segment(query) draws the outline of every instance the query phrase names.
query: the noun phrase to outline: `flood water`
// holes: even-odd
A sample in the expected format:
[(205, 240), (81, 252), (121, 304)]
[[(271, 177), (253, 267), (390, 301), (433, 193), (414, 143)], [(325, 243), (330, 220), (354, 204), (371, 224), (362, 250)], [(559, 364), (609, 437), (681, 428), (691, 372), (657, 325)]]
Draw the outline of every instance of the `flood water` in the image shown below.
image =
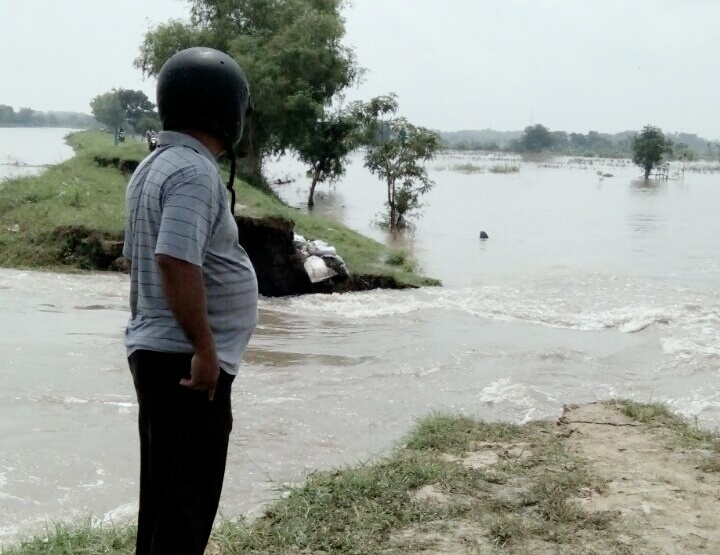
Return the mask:
[[(561, 413), (562, 405), (619, 396), (662, 401), (712, 427), (720, 422), (720, 259), (718, 255), (720, 184), (717, 175), (686, 172), (684, 180), (655, 183), (638, 182), (636, 169), (610, 161), (559, 161), (550, 165), (522, 162), (518, 174), (460, 173), (454, 166), (468, 162), (489, 168), (494, 161), (449, 154), (432, 163), (432, 176), (437, 181), (409, 244), (427, 274), (443, 279), (444, 288), (261, 300), (259, 325), (234, 388), (235, 421), (221, 510), (227, 515), (256, 511), (284, 483), (300, 481), (308, 471), (357, 462), (388, 451), (418, 417), (437, 410), (520, 422)], [(0, 269), (0, 381), (0, 538), (10, 538), (20, 530), (39, 529), (46, 520), (86, 516), (119, 519), (131, 516), (136, 508), (138, 456), (135, 400), (121, 342), (127, 315), (127, 277), (119, 275), (63, 275)], [(369, 224), (382, 206), (384, 188), (355, 161), (343, 182), (317, 199), (317, 209), (385, 242), (385, 233)], [(290, 204), (303, 205), (308, 185), (300, 166), (287, 158), (269, 165), (272, 175), (298, 179), (276, 189)], [(481, 229), (491, 236), (486, 242), (477, 238)], [(597, 171), (614, 174), (601, 180)]]
[(63, 137), (74, 130), (61, 128), (6, 128), (0, 127), (0, 184), (4, 178), (35, 174), (43, 165), (60, 163), (73, 155), (72, 149), (63, 141)]

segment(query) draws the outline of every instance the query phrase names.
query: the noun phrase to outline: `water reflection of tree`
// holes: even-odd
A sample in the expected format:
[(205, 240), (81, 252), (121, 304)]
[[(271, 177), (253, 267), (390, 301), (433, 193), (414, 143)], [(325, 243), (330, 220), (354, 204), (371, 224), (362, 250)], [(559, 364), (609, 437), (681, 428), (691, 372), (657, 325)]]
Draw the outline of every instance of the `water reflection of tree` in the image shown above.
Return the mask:
[(665, 194), (667, 191), (667, 181), (662, 181), (650, 179), (647, 180), (643, 179), (636, 179), (631, 181), (631, 191), (635, 194), (643, 196), (657, 196), (661, 194)]

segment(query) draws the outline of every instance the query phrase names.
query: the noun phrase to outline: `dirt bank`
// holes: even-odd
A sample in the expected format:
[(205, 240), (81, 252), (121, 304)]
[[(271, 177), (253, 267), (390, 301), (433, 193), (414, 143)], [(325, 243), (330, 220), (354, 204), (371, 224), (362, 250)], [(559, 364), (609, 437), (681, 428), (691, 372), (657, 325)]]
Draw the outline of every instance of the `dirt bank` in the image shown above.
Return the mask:
[(715, 435), (692, 427), (660, 406), (620, 402), (566, 406), (553, 430), (526, 426), (524, 432), (511, 433), (506, 440), (478, 442), (470, 451), (439, 453), (442, 458), (484, 473), (487, 485), (474, 491), (453, 491), (441, 483), (427, 485), (413, 491), (416, 502), (452, 507), (475, 502), (480, 497), (493, 517), (459, 518), (411, 526), (395, 534), (395, 542), (405, 553), (458, 555), (471, 553), (594, 554), (720, 554), (720, 462)]
[[(525, 425), (487, 422), (459, 416), (437, 414), (421, 420), (392, 453), (345, 469), (310, 474), (300, 487), (287, 487), (259, 518), (223, 520), (214, 531), (207, 555), (255, 554), (310, 555), (473, 555), (482, 554), (585, 555), (720, 554), (720, 459), (717, 434), (696, 428), (658, 404), (612, 401), (582, 406), (567, 406), (557, 421), (532, 422)], [(127, 555), (133, 552), (134, 529), (130, 526), (95, 527), (87, 524), (63, 526), (7, 550), (8, 555), (72, 553)]]
[(631, 553), (665, 553), (669, 554), (720, 553), (720, 476), (717, 472), (720, 458), (714, 449), (715, 441), (695, 441), (681, 434), (673, 434), (670, 429), (634, 420), (623, 413), (622, 405), (595, 404), (579, 407), (568, 407), (559, 424), (568, 450), (587, 460), (590, 470), (605, 482), (600, 491), (589, 491), (580, 503), (584, 510), (594, 512), (616, 512), (627, 527), (638, 534), (640, 540)]

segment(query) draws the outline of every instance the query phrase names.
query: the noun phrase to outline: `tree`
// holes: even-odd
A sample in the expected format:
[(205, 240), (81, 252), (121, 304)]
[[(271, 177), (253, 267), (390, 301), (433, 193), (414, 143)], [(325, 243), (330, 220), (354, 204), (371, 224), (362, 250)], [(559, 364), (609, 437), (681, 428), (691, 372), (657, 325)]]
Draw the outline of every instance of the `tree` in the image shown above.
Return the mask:
[(693, 161), (697, 159), (697, 155), (693, 149), (689, 147), (689, 145), (685, 143), (680, 142), (678, 143), (674, 143), (673, 148), (673, 155), (675, 159), (689, 161)]
[(141, 90), (120, 89), (116, 91), (126, 119), (134, 131), (142, 133), (146, 130), (139, 129), (141, 120), (146, 117), (157, 119), (155, 110), (155, 106)]
[(135, 127), (134, 126), (136, 132), (144, 136), (148, 130), (160, 130), (161, 124), (157, 115), (153, 113), (154, 114), (144, 114), (137, 123)]
[(545, 149), (549, 149), (552, 145), (552, 138), (549, 129), (540, 123), (535, 125), (526, 127), (523, 135), (520, 141), (520, 146), (521, 150), (531, 152), (539, 152)]
[(340, 43), (346, 31), (340, 10), (345, 0), (191, 0), (190, 23), (173, 21), (157, 27), (146, 35), (135, 64), (147, 75), (156, 75), (167, 58), (179, 50), (193, 46), (210, 46), (226, 52), (234, 57), (248, 75), (254, 100), (254, 112), (247, 123), (245, 137), (240, 147), (244, 159), (239, 160), (239, 171), (254, 181), (262, 180), (262, 164), (264, 156), (297, 147), (305, 139), (332, 98), (357, 81), (360, 72), (352, 50)]
[(563, 131), (554, 131), (550, 133), (551, 143), (550, 147), (553, 151), (558, 152), (564, 152), (568, 149), (569, 143), (569, 138), (567, 133)]
[(327, 182), (331, 183), (337, 180), (344, 174), (348, 156), (358, 146), (358, 138), (357, 131), (360, 124), (358, 119), (352, 110), (341, 108), (331, 111), (325, 111), (316, 121), (314, 127), (306, 129), (304, 137), (296, 143), (296, 150), (300, 159), (311, 167), (312, 180), (308, 198), (308, 207), (312, 208), (314, 204), (314, 192), (318, 183)]
[(663, 159), (664, 155), (672, 153), (672, 141), (666, 138), (661, 129), (650, 125), (646, 125), (639, 135), (635, 136), (632, 143), (633, 163), (643, 168), (645, 173), (643, 178), (648, 179), (653, 168), (659, 164)]
[(97, 121), (113, 130), (116, 138), (120, 127), (124, 124), (126, 117), (117, 91), (114, 90), (97, 96), (91, 101), (91, 107), (93, 115)]
[(398, 107), (395, 95), (390, 95), (376, 98), (364, 105), (356, 105), (355, 110), (365, 125), (364, 135), (367, 146), (364, 163), (368, 170), (386, 182), (387, 188), (387, 198), (386, 205), (388, 209), (387, 222), (389, 229), (394, 232), (407, 227), (407, 220), (411, 213), (421, 207), (420, 196), (430, 191), (434, 183), (428, 176), (423, 162), (431, 161), (440, 146), (440, 138), (435, 132), (412, 124), (402, 117), (395, 117), (385, 120), (384, 116), (395, 113)]

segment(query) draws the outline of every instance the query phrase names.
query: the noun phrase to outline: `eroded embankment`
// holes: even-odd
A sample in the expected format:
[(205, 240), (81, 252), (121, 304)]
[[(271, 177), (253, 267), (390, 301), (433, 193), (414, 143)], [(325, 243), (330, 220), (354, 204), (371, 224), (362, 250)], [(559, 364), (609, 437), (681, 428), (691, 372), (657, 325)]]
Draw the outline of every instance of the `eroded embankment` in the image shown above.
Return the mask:
[[(558, 422), (534, 422), (522, 426), (478, 421), (462, 417), (438, 415), (423, 419), (394, 452), (383, 458), (341, 470), (311, 474), (302, 486), (285, 490), (259, 519), (226, 520), (216, 529), (207, 552), (214, 555), (245, 554), (442, 554), (446, 555), (520, 553), (545, 554), (682, 554), (720, 553), (719, 512), (720, 470), (716, 434), (699, 430), (660, 406), (619, 401), (567, 407)], [(35, 539), (6, 552), (12, 555), (68, 552), (130, 554), (133, 548), (134, 528), (61, 527), (48, 538)]]

